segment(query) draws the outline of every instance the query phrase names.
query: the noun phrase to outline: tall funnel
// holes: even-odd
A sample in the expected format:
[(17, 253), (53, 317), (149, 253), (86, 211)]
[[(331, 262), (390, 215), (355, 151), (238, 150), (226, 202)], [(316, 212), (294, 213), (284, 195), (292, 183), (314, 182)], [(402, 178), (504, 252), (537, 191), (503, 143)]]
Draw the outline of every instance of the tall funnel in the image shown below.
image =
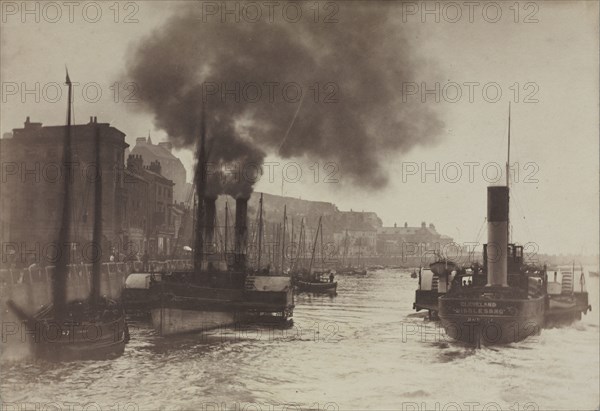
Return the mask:
[(235, 253), (239, 256), (244, 255), (246, 251), (247, 231), (247, 216), (248, 198), (240, 197), (236, 199), (236, 209), (235, 232)]
[(487, 286), (507, 286), (507, 260), (508, 238), (509, 194), (509, 188), (505, 186), (488, 187), (487, 208), (488, 231), (487, 254)]

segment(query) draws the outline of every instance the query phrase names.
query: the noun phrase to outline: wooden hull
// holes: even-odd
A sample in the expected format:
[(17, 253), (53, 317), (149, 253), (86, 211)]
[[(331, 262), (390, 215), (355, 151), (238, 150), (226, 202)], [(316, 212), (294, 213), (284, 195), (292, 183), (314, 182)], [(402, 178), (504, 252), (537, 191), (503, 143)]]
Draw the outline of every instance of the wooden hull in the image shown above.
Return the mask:
[(62, 321), (56, 321), (53, 305), (47, 306), (31, 317), (25, 319), (26, 315), (17, 307), (10, 305), (25, 322), (28, 332), (28, 340), (32, 345), (33, 354), (38, 358), (50, 361), (63, 361), (96, 360), (114, 358), (120, 356), (124, 351), (125, 346), (129, 339), (129, 333), (122, 306), (114, 300), (102, 299), (97, 307), (91, 307), (88, 300), (76, 300), (68, 303)]
[(545, 300), (544, 296), (524, 299), (457, 298), (446, 295), (439, 299), (438, 315), (447, 334), (450, 338), (473, 345), (483, 345), (506, 344), (520, 341), (530, 336), (539, 334), (540, 330), (544, 326)]
[(337, 287), (337, 282), (328, 283), (322, 282), (313, 282), (297, 281), (296, 286), (298, 291), (302, 292), (323, 293), (336, 293)]

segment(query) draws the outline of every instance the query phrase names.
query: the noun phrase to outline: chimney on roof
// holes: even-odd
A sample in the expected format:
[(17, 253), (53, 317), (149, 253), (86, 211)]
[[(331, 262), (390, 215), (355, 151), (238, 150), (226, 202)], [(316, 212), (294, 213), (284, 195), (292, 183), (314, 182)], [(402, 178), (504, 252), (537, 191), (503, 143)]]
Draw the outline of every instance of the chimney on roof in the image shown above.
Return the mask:
[(41, 129), (42, 127), (42, 123), (40, 122), (31, 122), (29, 116), (27, 116), (24, 124), (24, 128), (27, 129)]
[(435, 230), (435, 227), (433, 223), (430, 223), (429, 226), (429, 228)]
[(422, 222), (421, 224), (421, 228), (426, 228), (426, 222)]
[(394, 228), (397, 228), (397, 223), (394, 223)]
[(137, 138), (136, 139), (136, 145), (140, 144), (141, 145), (146, 144), (146, 140), (147, 141), (145, 137), (139, 137)]
[(408, 226), (407, 222), (405, 222), (404, 225), (405, 228), (409, 227)]
[(133, 154), (128, 156), (127, 163), (127, 168), (132, 171), (138, 173), (143, 169), (143, 160), (141, 156)]
[(157, 160), (150, 163), (149, 170), (155, 173), (160, 175), (161, 173), (161, 166), (159, 161)]
[(158, 145), (166, 150), (170, 152), (172, 152), (172, 143), (170, 142), (159, 142)]

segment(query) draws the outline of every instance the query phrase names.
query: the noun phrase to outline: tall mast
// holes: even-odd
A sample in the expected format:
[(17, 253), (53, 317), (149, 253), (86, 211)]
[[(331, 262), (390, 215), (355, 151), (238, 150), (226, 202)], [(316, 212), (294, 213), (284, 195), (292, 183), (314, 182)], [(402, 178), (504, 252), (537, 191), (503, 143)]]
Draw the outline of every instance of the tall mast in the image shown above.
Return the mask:
[[(101, 247), (102, 235), (102, 175), (100, 149), (100, 131), (96, 119), (95, 122), (95, 154), (96, 168), (98, 171), (95, 182), (94, 207), (93, 239), (93, 243), (98, 247)], [(92, 305), (97, 305), (100, 298), (101, 276), (101, 262), (99, 256), (93, 260), (91, 288), (90, 293), (90, 297)]]
[(286, 233), (287, 213), (287, 207), (288, 206), (284, 205), (283, 230), (282, 228), (282, 248), (281, 267), (281, 271), (283, 272), (285, 268), (284, 266), (285, 262), (285, 239)]
[(362, 245), (362, 237), (363, 236), (359, 237), (359, 241), (358, 258), (358, 262), (357, 266), (360, 268), (361, 249)]
[(259, 203), (259, 217), (258, 240), (258, 258), (257, 269), (260, 270), (261, 264), (262, 245), (263, 227), (263, 193), (261, 193)]
[(510, 136), (511, 130), (511, 106), (509, 101), (508, 125), (508, 138), (507, 153), (506, 174), (506, 183), (507, 187), (509, 186), (510, 178), (510, 152), (511, 134)]
[(226, 200), (225, 209), (225, 223), (224, 242), (224, 253), (226, 259), (228, 244), (228, 203)]
[(310, 263), (309, 266), (309, 275), (312, 271), (312, 268), (315, 255), (317, 241), (319, 237), (319, 232), (321, 228), (321, 221), (322, 217), (321, 215), (318, 222), (318, 226), (317, 231), (315, 235), (315, 239), (313, 245)]
[[(61, 321), (64, 317), (66, 302), (66, 280), (70, 254), (70, 245), (68, 241), (69, 237), (71, 218), (71, 206), (70, 202), (71, 198), (70, 192), (71, 190), (69, 178), (65, 175), (63, 190), (62, 217), (59, 233), (59, 244), (61, 248), (61, 254), (58, 260), (55, 268), (53, 286), (53, 300), (56, 320)], [(63, 169), (66, 170), (71, 164), (71, 118), (72, 84), (68, 74), (68, 70), (66, 70), (66, 83), (68, 86), (68, 93), (67, 124), (63, 146)]]
[(320, 250), (321, 262), (323, 268), (324, 266), (325, 260), (323, 242), (323, 230), (321, 226), (320, 237)]
[(206, 160), (205, 155), (206, 124), (205, 117), (205, 109), (203, 105), (201, 115), (200, 143), (197, 147), (197, 161), (194, 181), (196, 189), (197, 200), (196, 205), (195, 243), (194, 246), (194, 270), (197, 277), (201, 271), (203, 256), (203, 235), (202, 230), (204, 219), (204, 200), (206, 188), (205, 173)]
[[(508, 126), (507, 151), (506, 175), (506, 183), (507, 189), (509, 188), (510, 178), (510, 154), (511, 132), (511, 104), (509, 100)], [(510, 236), (511, 232), (510, 227), (510, 207), (508, 208), (507, 227), (507, 238), (510, 242)], [(508, 197), (507, 201), (509, 202), (510, 194), (510, 190), (508, 190)]]

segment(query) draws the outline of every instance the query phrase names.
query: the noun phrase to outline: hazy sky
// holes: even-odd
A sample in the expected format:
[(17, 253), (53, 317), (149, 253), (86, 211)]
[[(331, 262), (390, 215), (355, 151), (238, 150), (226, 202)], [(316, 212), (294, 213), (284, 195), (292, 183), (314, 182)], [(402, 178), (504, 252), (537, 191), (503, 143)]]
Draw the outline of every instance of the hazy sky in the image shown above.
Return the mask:
[[(594, 1), (477, 3), (472, 11), (462, 2), (453, 3), (462, 8), (458, 17), (456, 8), (440, 2), (397, 3), (389, 12), (413, 50), (412, 58), (421, 62), (414, 84), (390, 84), (412, 109), (426, 108), (444, 123), (437, 144), (390, 153), (381, 160), (391, 182), (381, 190), (358, 189), (344, 180), (344, 169), (338, 168), (333, 178), (340, 182), (324, 182), (327, 171), (324, 159), (305, 158), (282, 160), (270, 152), (266, 160), (281, 163), (296, 161), (302, 169), (302, 181), (282, 185), (285, 195), (333, 202), (343, 210), (375, 210), (387, 225), (400, 224), (419, 225), (421, 221), (433, 222), (439, 231), (461, 242), (475, 241), (485, 216), (486, 186), (495, 180), (496, 166), (505, 167), (508, 102), (512, 101), (512, 135), (511, 162), (518, 163), (518, 181), (512, 185), (511, 208), (514, 241), (538, 243), (541, 253), (598, 253), (599, 209), (598, 3)], [(126, 132), (128, 144), (135, 145), (135, 138), (151, 133), (154, 142), (166, 139), (165, 132), (155, 127), (152, 116), (125, 102), (127, 95), (124, 65), (140, 40), (161, 26), (179, 5), (174, 2), (121, 2), (117, 16), (114, 3), (81, 2), (74, 8), (71, 23), (68, 5), (56, 2), (62, 13), (41, 3), (27, 2), (32, 14), (22, 14), (23, 2), (3, 2), (0, 34), (2, 98), (0, 113), (0, 133), (22, 126), (26, 116), (49, 125), (64, 124), (66, 101), (64, 66), (68, 65), (72, 81), (87, 85), (85, 99), (82, 86), (75, 93), (75, 122), (86, 123), (91, 115)], [(271, 183), (265, 176), (255, 189), (281, 195), (281, 165)], [(192, 154), (185, 149), (179, 153), (191, 178)], [(319, 22), (336, 8), (329, 3), (320, 3)], [(342, 8), (335, 16), (337, 25), (357, 25), (353, 19), (345, 20)], [(362, 46), (376, 51), (380, 44), (369, 42), (369, 30), (365, 30)], [(304, 17), (314, 18), (309, 2), (304, 4)], [(300, 139), (292, 123), (287, 139)], [(318, 161), (320, 172), (315, 183), (314, 163)], [(93, 102), (97, 88), (103, 93), (97, 102)], [(58, 98), (54, 81), (63, 89)], [(423, 86), (435, 92), (422, 95)], [(351, 64), (339, 70), (353, 70)], [(485, 229), (478, 240), (485, 240)], [(220, 18), (218, 13), (207, 18)]]

